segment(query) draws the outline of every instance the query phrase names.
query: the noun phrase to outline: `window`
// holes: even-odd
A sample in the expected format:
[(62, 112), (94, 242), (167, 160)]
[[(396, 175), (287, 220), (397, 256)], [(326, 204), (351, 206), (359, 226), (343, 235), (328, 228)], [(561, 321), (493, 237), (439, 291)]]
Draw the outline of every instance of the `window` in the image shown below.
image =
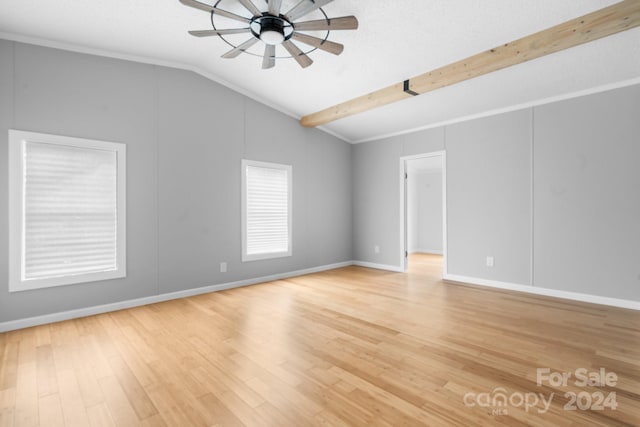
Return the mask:
[(124, 277), (126, 273), (125, 234), (125, 169), (125, 145), (121, 144), (20, 131), (9, 130), (10, 270), (9, 291), (18, 291)]
[(291, 187), (292, 179), (292, 166), (242, 160), (242, 227), (243, 247), (242, 260), (247, 261), (292, 256), (291, 229), (292, 193)]

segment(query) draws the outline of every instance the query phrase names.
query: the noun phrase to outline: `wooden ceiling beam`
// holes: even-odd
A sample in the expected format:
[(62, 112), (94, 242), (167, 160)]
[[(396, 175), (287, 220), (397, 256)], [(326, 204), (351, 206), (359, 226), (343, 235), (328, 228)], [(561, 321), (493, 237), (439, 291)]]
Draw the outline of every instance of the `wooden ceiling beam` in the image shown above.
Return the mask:
[(610, 6), (492, 49), (401, 82), (303, 117), (299, 122), (306, 127), (315, 127), (388, 104), (438, 89), (567, 49), (640, 26), (640, 0), (625, 0)]

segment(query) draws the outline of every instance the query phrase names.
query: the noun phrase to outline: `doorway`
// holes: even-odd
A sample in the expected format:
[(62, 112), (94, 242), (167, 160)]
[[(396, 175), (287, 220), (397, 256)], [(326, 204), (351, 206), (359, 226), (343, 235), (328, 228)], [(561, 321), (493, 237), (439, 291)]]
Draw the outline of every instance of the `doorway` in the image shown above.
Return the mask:
[(407, 271), (411, 257), (415, 260), (419, 256), (430, 256), (437, 257), (442, 256), (443, 276), (447, 270), (447, 263), (446, 238), (447, 234), (446, 221), (446, 155), (444, 151), (401, 157), (401, 182), (400, 225), (402, 270)]

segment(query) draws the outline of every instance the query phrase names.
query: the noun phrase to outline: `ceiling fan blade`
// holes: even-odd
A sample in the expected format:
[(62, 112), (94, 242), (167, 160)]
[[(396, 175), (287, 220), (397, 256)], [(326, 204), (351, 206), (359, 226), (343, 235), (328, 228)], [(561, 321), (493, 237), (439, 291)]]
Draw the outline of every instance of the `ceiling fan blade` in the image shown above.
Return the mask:
[(234, 29), (212, 30), (201, 30), (187, 31), (192, 35), (196, 37), (204, 37), (220, 35), (234, 34), (245, 33), (250, 32), (250, 28), (237, 28), (239, 29)]
[(249, 23), (252, 21), (248, 18), (243, 17), (239, 15), (217, 8), (213, 8), (213, 12), (221, 16), (227, 17), (227, 18), (242, 22)]
[(262, 15), (262, 11), (259, 10), (251, 0), (238, 0), (245, 8), (255, 16)]
[(334, 0), (302, 0), (295, 6), (285, 14), (291, 21), (295, 20), (320, 8), (333, 1)]
[(358, 28), (358, 21), (355, 16), (346, 16), (344, 17), (334, 18), (302, 22), (294, 23), (295, 30), (300, 31), (312, 31), (335, 30), (354, 30)]
[(309, 66), (314, 62), (293, 43), (289, 40), (285, 40), (282, 44), (285, 48), (299, 64), (303, 69)]
[(296, 40), (306, 44), (336, 55), (340, 55), (344, 49), (344, 45), (326, 40), (312, 36), (298, 33), (294, 31), (292, 38)]
[(262, 68), (265, 69), (273, 68), (275, 65), (275, 54), (276, 46), (274, 45), (266, 44), (265, 49), (263, 60)]
[(279, 16), (281, 8), (282, 0), (268, 0), (268, 12), (273, 15), (278, 16)]
[(182, 4), (201, 10), (211, 13), (212, 12), (219, 15), (238, 21), (247, 23), (251, 22), (251, 20), (236, 14), (205, 4), (195, 0), (179, 0)]
[(224, 54), (221, 58), (234, 58), (240, 55), (240, 54), (248, 49), (256, 43), (257, 43), (258, 39), (254, 37), (252, 37), (252, 38)]
[(193, 0), (179, 0), (182, 4), (201, 10), (208, 12), (212, 12), (213, 11), (213, 7), (209, 5)]

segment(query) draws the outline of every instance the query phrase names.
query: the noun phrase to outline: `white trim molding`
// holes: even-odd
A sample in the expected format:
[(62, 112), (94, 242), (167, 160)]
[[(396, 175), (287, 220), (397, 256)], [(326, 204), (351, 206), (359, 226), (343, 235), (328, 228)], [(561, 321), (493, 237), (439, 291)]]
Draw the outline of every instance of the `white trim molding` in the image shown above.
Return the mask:
[[(28, 36), (4, 31), (0, 31), (0, 38), (9, 41), (40, 46), (97, 56), (191, 71), (284, 114), (296, 120), (300, 120), (300, 115), (253, 92), (232, 83), (218, 75), (193, 64), (138, 55), (121, 53), (105, 49), (93, 48), (76, 44), (50, 40), (44, 38)], [(331, 129), (327, 126), (318, 126), (320, 130), (350, 144), (357, 144), (385, 139), (481, 118), (538, 106), (634, 85), (640, 83), (640, 77), (633, 78), (566, 93), (482, 112), (432, 123), (425, 125), (399, 131), (357, 139), (348, 138)]]
[[(241, 159), (241, 214), (242, 248), (242, 262), (255, 261), (292, 256), (293, 228), (293, 169), (292, 165), (273, 163), (243, 159)], [(274, 185), (278, 184), (280, 180), (272, 181), (265, 188), (264, 181), (267, 177), (260, 174), (260, 179), (250, 179), (250, 168), (257, 169), (265, 169), (283, 172), (286, 176), (286, 198), (287, 224), (286, 239), (287, 249), (274, 252), (272, 247), (274, 234), (283, 237), (279, 234), (280, 230), (277, 226), (275, 229), (270, 226), (274, 220), (279, 221), (278, 214), (274, 219), (271, 210), (274, 203), (282, 203), (281, 196), (281, 188), (274, 191)], [(259, 252), (254, 249), (253, 253), (249, 253), (250, 248), (249, 217), (250, 206), (260, 202), (266, 202), (267, 206), (261, 206), (257, 213), (254, 209), (254, 224), (262, 219), (266, 222), (260, 222), (261, 228), (257, 234)], [(255, 190), (251, 184), (257, 184), (260, 191), (257, 201), (252, 204), (249, 200), (251, 195), (255, 195)], [(264, 217), (264, 209), (268, 210), (268, 219)], [(280, 204), (279, 209), (284, 206)]]
[(273, 281), (355, 265), (353, 261), (344, 262), (310, 268), (306, 269), (232, 282), (207, 286), (135, 299), (95, 306), (54, 313), (22, 319), (4, 322), (0, 322), (0, 333), (46, 324), (94, 315), (142, 306), (162, 302), (230, 289)]
[(500, 289), (520, 292), (551, 297), (589, 303), (616, 307), (640, 311), (640, 301), (636, 301), (613, 298), (593, 295), (552, 289), (490, 280), (463, 276), (447, 274), (443, 277), (443, 281), (457, 282), (463, 284), (477, 285)]
[[(4, 322), (0, 322), (0, 333), (41, 325), (110, 312), (178, 299), (278, 280), (352, 266), (357, 266), (397, 273), (403, 273), (401, 267), (358, 261), (347, 261), (284, 273), (196, 288), (107, 304), (54, 313)], [(457, 283), (476, 285), (572, 300), (635, 310), (640, 310), (640, 302), (589, 295), (528, 286), (455, 275), (446, 275), (443, 280)]]
[(352, 261), (352, 265), (369, 268), (374, 269), (387, 271), (391, 272), (404, 273), (404, 269), (402, 267), (398, 266), (389, 265), (373, 263), (369, 262), (361, 261)]
[(599, 93), (630, 86), (640, 83), (640, 77), (633, 78), (606, 84), (553, 96), (498, 108), (473, 114), (458, 117), (404, 130), (370, 137), (366, 137), (358, 140), (344, 140), (352, 144), (357, 144), (381, 140), (422, 131), (451, 125), (478, 119), (540, 106)]
[[(9, 292), (17, 292), (59, 286), (114, 279), (126, 277), (126, 145), (122, 143), (9, 129), (8, 133), (9, 155)], [(31, 213), (29, 200), (40, 200), (43, 195), (59, 194), (50, 189), (51, 185), (44, 187), (36, 185), (34, 199), (30, 198), (27, 191), (27, 179), (30, 162), (27, 153), (32, 146), (50, 147), (65, 150), (71, 148), (84, 150), (86, 152), (112, 153), (114, 161), (113, 168), (115, 197), (114, 205), (115, 211), (109, 211), (115, 217), (109, 225), (114, 228), (113, 237), (115, 244), (113, 259), (108, 259), (109, 265), (113, 260), (113, 266), (105, 267), (101, 264), (92, 264), (93, 270), (85, 271), (78, 267), (78, 263), (85, 262), (97, 253), (85, 250), (84, 242), (97, 243), (92, 237), (84, 237), (81, 245), (77, 246), (77, 241), (67, 233), (62, 236), (57, 231), (50, 241), (56, 248), (69, 243), (69, 238), (73, 242), (71, 246), (75, 253), (56, 263), (38, 263), (39, 267), (45, 267), (46, 274), (36, 274), (29, 278), (27, 266), (29, 262), (27, 253), (32, 249), (26, 236), (28, 224), (25, 218)], [(62, 208), (78, 213), (78, 209), (86, 212), (87, 206), (79, 208), (77, 204), (87, 193), (75, 193), (70, 186), (64, 188), (65, 194), (55, 207), (49, 208), (51, 201), (47, 202), (46, 212), (53, 208), (58, 212)], [(77, 175), (74, 168), (65, 162), (72, 162), (73, 155), (59, 153), (54, 156), (50, 155), (47, 162), (54, 158), (58, 168), (66, 167), (65, 172), (75, 177), (74, 183), (84, 182), (86, 174)], [(53, 164), (36, 161), (32, 169), (49, 171)], [(47, 227), (53, 222), (48, 214), (46, 219), (38, 221), (36, 228), (45, 223)], [(58, 191), (62, 190), (62, 184), (53, 187)], [(76, 255), (85, 256), (77, 263)], [(39, 245), (34, 249), (42, 251), (43, 245)], [(95, 186), (91, 187), (94, 192), (101, 188)], [(55, 250), (49, 250), (45, 254), (52, 254)], [(72, 194), (71, 199), (66, 198), (66, 194)], [(51, 231), (55, 226), (51, 226), (46, 231)], [(77, 230), (75, 222), (71, 228)], [(80, 221), (83, 227), (88, 223)], [(42, 257), (42, 253), (33, 258)], [(71, 261), (70, 265), (62, 261)], [(35, 234), (41, 236), (40, 231)]]
[(443, 247), (440, 252), (443, 256), (443, 275), (446, 275), (448, 271), (448, 253), (447, 249), (448, 245), (447, 196), (447, 163), (446, 150), (439, 150), (435, 151), (399, 157), (399, 183), (400, 181), (399, 192), (400, 196), (399, 201), (400, 258), (400, 271), (403, 272), (407, 270), (405, 251), (409, 252), (406, 241), (407, 223), (406, 225), (407, 218), (406, 205), (407, 203), (405, 191), (407, 169), (405, 164), (409, 160), (413, 160), (432, 157), (440, 157), (442, 160), (442, 170), (441, 168), (442, 179), (443, 239), (442, 243)]

